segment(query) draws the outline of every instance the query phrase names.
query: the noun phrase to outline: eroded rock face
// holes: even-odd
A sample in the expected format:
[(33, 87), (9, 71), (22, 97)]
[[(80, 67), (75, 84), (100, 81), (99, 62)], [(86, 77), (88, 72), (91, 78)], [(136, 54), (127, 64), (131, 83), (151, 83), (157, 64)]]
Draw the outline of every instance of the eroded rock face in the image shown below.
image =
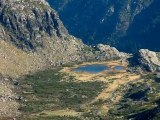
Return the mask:
[(44, 45), (44, 36), (57, 37), (62, 40), (66, 35), (68, 35), (67, 31), (59, 19), (59, 18), (55, 11), (51, 9), (47, 2), (44, 0), (38, 1), (40, 0), (1, 0), (0, 3), (0, 22), (3, 27), (4, 27), (4, 31), (9, 35), (10, 41), (18, 47), (23, 49), (24, 50), (36, 50), (37, 47), (43, 47)]
[(160, 53), (156, 52), (150, 51), (147, 49), (143, 49), (139, 50), (140, 59), (139, 59), (141, 64), (144, 66), (142, 67), (144, 67), (148, 70), (152, 72), (156, 71), (160, 71)]
[(100, 56), (98, 57), (103, 56), (103, 58), (112, 59), (120, 59), (118, 58), (123, 59), (124, 59), (124, 60), (128, 58), (128, 57), (131, 55), (126, 53), (120, 52), (114, 47), (112, 47), (108, 45), (99, 44), (98, 43), (97, 48), (100, 52), (99, 55)]

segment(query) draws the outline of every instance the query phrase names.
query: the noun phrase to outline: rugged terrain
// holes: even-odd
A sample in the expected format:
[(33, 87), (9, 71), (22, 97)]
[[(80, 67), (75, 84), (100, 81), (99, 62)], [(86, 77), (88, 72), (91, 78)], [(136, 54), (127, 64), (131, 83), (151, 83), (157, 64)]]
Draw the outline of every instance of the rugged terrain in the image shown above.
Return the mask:
[[(160, 65), (160, 54), (146, 49), (141, 49), (137, 55), (136, 60), (140, 67), (155, 73), (156, 74), (145, 72), (141, 73), (132, 71), (128, 68), (128, 62), (125, 60), (132, 55), (117, 51), (116, 47), (111, 47), (108, 45), (99, 44), (92, 47), (85, 45), (81, 40), (70, 35), (62, 23), (57, 14), (49, 5), (45, 0), (0, 0), (0, 120), (6, 120), (10, 119), (17, 120), (91, 120), (122, 119), (140, 119), (146, 114), (146, 120), (152, 118), (158, 119), (159, 115), (159, 81), (160, 76), (158, 73)], [(90, 64), (104, 64), (112, 68), (97, 74), (84, 73), (80, 73), (73, 71), (74, 68)], [(136, 2), (146, 6), (138, 9), (138, 11), (147, 8), (153, 1), (142, 2), (144, 0)], [(119, 65), (126, 69), (121, 70), (115, 70), (114, 67)], [(122, 32), (120, 29), (119, 33), (126, 31), (126, 25)], [(111, 14), (115, 8), (111, 7), (110, 10)], [(117, 5), (120, 2), (124, 8), (123, 2), (117, 1)], [(120, 28), (125, 24), (119, 24)], [(151, 113), (147, 116), (147, 112)], [(115, 36), (119, 34), (116, 32)], [(125, 3), (130, 3), (129, 1)]]
[[(20, 87), (18, 82), (15, 86), (14, 80), (18, 79), (24, 75), (28, 74), (32, 74), (37, 71), (44, 70), (48, 68), (57, 68), (58, 66), (62, 66), (80, 62), (85, 61), (100, 61), (114, 59), (118, 59), (122, 57), (127, 57), (128, 55), (120, 52), (116, 49), (112, 47), (103, 45), (99, 45), (92, 48), (84, 44), (81, 40), (71, 36), (63, 25), (59, 18), (57, 14), (49, 5), (45, 0), (0, 0), (0, 72), (1, 76), (0, 81), (0, 102), (1, 100), (0, 109), (0, 119), (7, 119), (16, 117), (21, 115), (20, 105), (23, 98), (19, 94), (23, 89)], [(58, 79), (61, 79), (60, 75)], [(21, 86), (26, 85), (25, 83)]]
[(19, 113), (18, 109), (20, 107), (18, 102), (16, 100), (16, 93), (13, 91), (14, 87), (11, 82), (11, 78), (3, 77), (1, 74), (0, 77), (0, 120), (3, 119), (5, 120), (5, 118), (8, 119), (16, 117), (20, 115), (20, 111)]
[(86, 0), (88, 1), (80, 0), (48, 0), (51, 6), (57, 10), (64, 24), (72, 35), (82, 38), (85, 43), (93, 45), (99, 43), (103, 43), (112, 45), (119, 49), (124, 51), (133, 52), (137, 51), (141, 48), (142, 49), (159, 50), (160, 46), (159, 42), (160, 22), (159, 15), (160, 17), (160, 10), (159, 6), (160, 2), (159, 0), (124, 0), (126, 1), (118, 0)]
[[(50, 66), (56, 66), (64, 64), (70, 62), (75, 62), (89, 60), (97, 58), (97, 54), (99, 57), (99, 51), (95, 55), (96, 51), (84, 44), (78, 39), (68, 34), (66, 28), (64, 27), (57, 14), (49, 5), (45, 0), (37, 1), (39, 0), (27, 0), (29, 1), (23, 0), (1, 0), (0, 3), (0, 44), (0, 55), (1, 57), (0, 62), (1, 66), (0, 72), (3, 74), (7, 74), (11, 75), (15, 77), (21, 74), (30, 72)], [(112, 52), (106, 59), (118, 58), (117, 53), (112, 56)]]
[(135, 67), (139, 68), (137, 70), (141, 73), (143, 73), (143, 71), (154, 72), (160, 72), (160, 53), (158, 52), (151, 51), (147, 49), (140, 49), (137, 53), (132, 56), (134, 57), (129, 58), (130, 65), (131, 67)]
[(152, 72), (157, 71), (159, 71), (160, 73), (160, 53), (158, 52), (148, 51), (150, 50), (145, 49), (141, 49), (139, 52), (140, 57), (139, 60), (140, 58), (140, 63), (148, 70)]
[(37, 69), (41, 69), (44, 67), (52, 65), (59, 65), (68, 61), (74, 61), (80, 58), (81, 54), (81, 49), (85, 48), (85, 45), (80, 41), (74, 40), (77, 39), (68, 34), (67, 31), (59, 19), (55, 11), (51, 9), (47, 2), (43, 1), (37, 1), (31, 0), (27, 1), (23, 0), (21, 1), (1, 0), (0, 5), (1, 9), (0, 14), (1, 15), (0, 20), (1, 26), (0, 24), (1, 49), (0, 47), (1, 63), (1, 72), (5, 74), (13, 74), (14, 76), (22, 73), (26, 73), (30, 71), (33, 71)]

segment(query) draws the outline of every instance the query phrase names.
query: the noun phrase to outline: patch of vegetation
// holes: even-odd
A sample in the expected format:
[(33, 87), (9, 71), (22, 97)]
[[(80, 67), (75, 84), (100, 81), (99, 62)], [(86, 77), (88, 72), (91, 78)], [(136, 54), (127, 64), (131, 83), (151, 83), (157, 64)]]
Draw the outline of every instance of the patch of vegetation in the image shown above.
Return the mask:
[[(124, 96), (125, 98), (129, 98), (133, 100), (138, 100), (145, 99), (145, 97), (149, 89), (150, 88), (146, 85), (142, 83), (138, 83), (140, 84), (132, 84), (131, 87)], [(136, 89), (133, 89), (134, 88)]]
[[(93, 99), (102, 91), (103, 87), (103, 82), (76, 82), (72, 76), (66, 77), (64, 77), (69, 75), (63, 73), (59, 73), (60, 69), (48, 69), (50, 70), (40, 71), (32, 75), (28, 75), (21, 79), (20, 78), (21, 88), (21, 95), (24, 99), (25, 100), (21, 101), (21, 106), (19, 109), (25, 114), (36, 114), (46, 110), (47, 111), (51, 111), (65, 109), (71, 109), (77, 111), (79, 111), (80, 106), (85, 104), (89, 102)], [(32, 120), (38, 120), (40, 119), (36, 118)], [(49, 118), (44, 119), (47, 120), (51, 118)]]
[(155, 81), (159, 83), (160, 83), (160, 74), (157, 74), (155, 78)]
[(28, 118), (25, 119), (25, 118), (22, 120), (81, 120), (81, 119), (77, 117), (63, 116), (64, 117), (60, 116), (38, 116), (40, 117)]
[(144, 75), (143, 74), (142, 79), (148, 80), (152, 79), (153, 81), (155, 79), (155, 75), (153, 74), (146, 74), (148, 75)]
[(154, 80), (158, 83), (160, 83), (160, 74), (149, 74), (142, 76), (143, 79), (150, 80)]
[(98, 110), (91, 110), (90, 112), (83, 114), (84, 118), (87, 118), (89, 120), (103, 120), (101, 116), (98, 115)]
[(160, 84), (155, 81), (155, 75), (151, 74), (147, 75), (141, 77), (144, 78), (139, 82), (130, 84), (127, 91), (124, 95), (123, 97), (118, 104), (113, 107), (115, 108), (110, 109), (109, 112), (109, 118), (121, 120), (131, 119), (136, 120), (151, 120), (149, 119), (155, 120), (159, 118), (160, 118), (160, 113), (159, 115), (160, 107), (159, 101), (160, 99), (160, 94), (159, 96), (160, 88)]

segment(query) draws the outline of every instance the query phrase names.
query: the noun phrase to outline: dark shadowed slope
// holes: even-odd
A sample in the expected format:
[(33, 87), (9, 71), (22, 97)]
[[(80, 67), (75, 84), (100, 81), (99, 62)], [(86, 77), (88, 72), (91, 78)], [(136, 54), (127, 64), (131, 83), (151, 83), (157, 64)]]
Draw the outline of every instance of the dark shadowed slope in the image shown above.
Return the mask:
[(160, 14), (159, 9), (160, 0), (124, 0), (126, 1), (118, 0), (80, 0), (48, 0), (51, 6), (56, 9), (60, 13), (60, 17), (71, 34), (83, 39), (85, 43), (93, 45), (99, 43), (104, 43), (113, 45), (117, 47), (121, 50), (132, 52), (136, 51), (140, 48), (149, 48), (153, 50), (160, 48), (160, 44), (157, 44), (160, 38), (158, 34), (159, 34), (160, 27), (158, 26), (160, 22), (159, 17)]

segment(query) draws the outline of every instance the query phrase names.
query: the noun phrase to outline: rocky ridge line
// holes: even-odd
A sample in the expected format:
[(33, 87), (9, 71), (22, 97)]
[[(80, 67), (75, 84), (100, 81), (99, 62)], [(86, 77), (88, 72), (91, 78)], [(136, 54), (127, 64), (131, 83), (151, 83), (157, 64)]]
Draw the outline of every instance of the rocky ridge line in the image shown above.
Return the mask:
[(139, 60), (142, 66), (146, 69), (152, 72), (158, 71), (159, 73), (160, 71), (160, 52), (149, 51), (148, 49), (143, 49), (139, 50), (139, 56), (140, 56)]

